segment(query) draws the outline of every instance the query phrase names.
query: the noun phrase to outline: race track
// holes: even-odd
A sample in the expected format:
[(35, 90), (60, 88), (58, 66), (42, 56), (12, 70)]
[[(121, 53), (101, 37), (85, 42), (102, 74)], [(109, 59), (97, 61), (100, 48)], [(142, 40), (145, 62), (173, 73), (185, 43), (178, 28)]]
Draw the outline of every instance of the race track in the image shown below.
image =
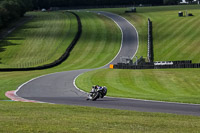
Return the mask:
[[(86, 101), (86, 93), (78, 90), (74, 85), (74, 81), (77, 76), (85, 72), (93, 70), (91, 69), (86, 69), (80, 70), (69, 71), (57, 73), (46, 75), (39, 77), (27, 82), (20, 86), (16, 92), (18, 96), (26, 99), (58, 104), (76, 105), (85, 106), (93, 106), (103, 108), (109, 108), (127, 110), (132, 110), (146, 112), (158, 112), (171, 113), (191, 115), (200, 115), (200, 105), (188, 104), (170, 103), (153, 101), (137, 100), (133, 99), (113, 98), (107, 97), (103, 99), (100, 99), (96, 101)], [(122, 32), (122, 45), (120, 50), (117, 56), (108, 64), (100, 68), (107, 68), (110, 63), (115, 63), (119, 62), (121, 56), (133, 57), (137, 51), (138, 45), (139, 45), (138, 40), (138, 35), (136, 29), (125, 19), (117, 15), (111, 13), (105, 12), (96, 12), (108, 17), (112, 19), (120, 28)]]

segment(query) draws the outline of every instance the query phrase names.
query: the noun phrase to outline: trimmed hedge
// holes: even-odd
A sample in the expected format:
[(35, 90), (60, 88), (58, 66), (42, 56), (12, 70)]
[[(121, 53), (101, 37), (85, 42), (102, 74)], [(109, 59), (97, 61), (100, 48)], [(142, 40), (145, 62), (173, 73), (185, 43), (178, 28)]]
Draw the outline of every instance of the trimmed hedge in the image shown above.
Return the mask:
[(21, 68), (0, 68), (0, 71), (8, 72), (11, 71), (25, 71), (40, 70), (51, 68), (57, 66), (66, 60), (69, 56), (71, 51), (74, 47), (78, 41), (82, 33), (82, 26), (80, 18), (76, 13), (68, 11), (70, 13), (71, 13), (76, 16), (76, 17), (78, 24), (78, 31), (75, 36), (75, 37), (71, 43), (68, 47), (65, 52), (60, 58), (49, 64), (47, 64), (40, 66), (35, 67)]

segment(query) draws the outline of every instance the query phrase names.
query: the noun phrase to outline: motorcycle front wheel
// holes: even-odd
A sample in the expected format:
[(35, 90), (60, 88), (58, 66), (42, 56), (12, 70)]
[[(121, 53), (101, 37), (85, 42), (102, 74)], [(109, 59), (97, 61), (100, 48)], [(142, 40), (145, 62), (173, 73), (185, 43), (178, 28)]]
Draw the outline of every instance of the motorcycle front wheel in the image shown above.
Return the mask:
[(94, 101), (99, 98), (100, 95), (99, 92), (95, 92), (92, 97), (92, 101)]

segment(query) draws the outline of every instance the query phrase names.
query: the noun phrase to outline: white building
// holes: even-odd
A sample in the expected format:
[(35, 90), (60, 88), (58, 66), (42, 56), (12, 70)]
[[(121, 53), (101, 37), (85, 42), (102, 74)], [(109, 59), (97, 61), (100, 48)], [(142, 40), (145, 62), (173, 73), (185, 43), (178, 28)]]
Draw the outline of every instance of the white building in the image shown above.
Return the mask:
[[(185, 1), (185, 0), (181, 0), (183, 1), (179, 3), (189, 3)], [(193, 1), (197, 1), (198, 0), (193, 0)], [(198, 4), (200, 4), (199, 1), (198, 2)]]

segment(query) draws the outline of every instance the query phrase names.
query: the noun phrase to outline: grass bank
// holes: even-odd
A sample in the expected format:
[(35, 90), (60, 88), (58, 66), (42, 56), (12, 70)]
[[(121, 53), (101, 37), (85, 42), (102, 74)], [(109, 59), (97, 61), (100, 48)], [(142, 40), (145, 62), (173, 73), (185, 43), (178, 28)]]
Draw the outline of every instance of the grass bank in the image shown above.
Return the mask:
[(76, 17), (69, 13), (55, 12), (43, 13), (45, 12), (30, 12), (26, 14), (29, 16), (33, 16), (33, 20), (30, 21), (24, 25), (18, 28), (12, 33), (2, 41), (0, 43), (0, 67), (5, 68), (10, 68), (8, 67), (16, 68), (20, 68), (36, 66), (44, 64), (50, 63), (59, 58), (65, 51), (73, 39), (77, 31), (77, 22)]
[[(195, 63), (200, 63), (199, 53), (200, 49), (199, 44), (200, 40), (198, 36), (200, 33), (199, 25), (200, 21), (200, 10), (199, 12), (200, 5), (181, 5), (177, 6), (171, 6), (141, 7), (137, 7), (137, 13), (126, 13), (123, 11), (131, 9), (125, 8), (101, 9), (103, 10), (110, 11), (118, 14), (124, 17), (130, 21), (136, 28), (139, 34), (139, 48), (137, 54), (138, 57), (142, 56), (145, 57), (147, 56), (147, 19), (150, 18), (153, 22), (153, 30), (154, 52), (154, 57), (155, 61), (164, 61), (187, 60), (191, 60)], [(178, 12), (181, 11), (186, 11), (186, 9), (188, 13), (191, 13), (195, 16), (189, 17), (178, 17)]]
[[(51, 73), (63, 71), (73, 70), (80, 69), (93, 68), (102, 66), (106, 64), (111, 60), (112, 60), (117, 53), (120, 47), (121, 43), (121, 33), (119, 28), (108, 18), (91, 13), (77, 12), (81, 19), (83, 27), (82, 35), (80, 39), (72, 51), (68, 59), (60, 65), (50, 69), (38, 71), (22, 72), (0, 72), (0, 100), (8, 99), (4, 95), (6, 91), (15, 90), (19, 86), (25, 82), (35, 77), (46, 74)], [(57, 50), (56, 53), (58, 55), (63, 55), (62, 49), (65, 50), (62, 45), (61, 51)], [(15, 34), (20, 34), (24, 30), (22, 26), (22, 29), (17, 30)], [(48, 33), (48, 29), (43, 28), (44, 31), (42, 35)], [(39, 19), (29, 23), (40, 23)], [(45, 18), (46, 14), (42, 13), (40, 17)], [(46, 44), (43, 49), (47, 49), (50, 47)], [(12, 49), (17, 49), (17, 46), (12, 46)], [(64, 46), (71, 42), (66, 41)], [(76, 30), (71, 29), (73, 34)], [(51, 40), (45, 40), (50, 43), (51, 43)], [(15, 51), (15, 53), (22, 52), (20, 51)], [(76, 24), (76, 21), (72, 24), (72, 25)], [(27, 49), (23, 49), (25, 53)], [(55, 33), (54, 36), (58, 37)], [(55, 20), (51, 21), (57, 21), (55, 17)], [(47, 34), (46, 37), (50, 37)], [(31, 39), (29, 43), (32, 43)], [(9, 49), (5, 49), (5, 53), (6, 51)], [(0, 53), (4, 55), (4, 52)], [(44, 52), (40, 54), (45, 54)], [(37, 39), (41, 39), (40, 37)]]
[[(86, 107), (81, 107), (61, 105), (37, 104), (0, 101), (0, 132), (72, 132), (199, 132), (199, 117), (176, 115), (153, 113), (141, 113), (130, 111), (125, 111), (109, 109), (101, 109)], [(59, 66), (47, 70), (26, 72), (0, 72), (0, 100), (4, 100), (8, 99), (4, 95), (6, 91), (13, 90), (26, 81), (37, 76), (50, 73), (85, 68), (94, 68), (106, 64), (108, 59), (104, 58), (112, 58), (111, 56), (107, 57), (106, 54), (116, 55), (115, 50), (120, 47), (120, 31), (112, 21), (102, 16), (91, 14), (80, 13), (84, 29), (82, 38), (75, 47), (67, 60)], [(96, 38), (100, 33), (103, 39), (104, 34), (108, 37), (104, 40)], [(107, 45), (111, 45), (112, 49), (108, 49)], [(89, 56), (86, 56), (92, 52), (96, 53)], [(107, 52), (104, 52), (103, 47), (106, 47)], [(110, 26), (113, 29), (110, 31)], [(105, 60), (102, 62), (102, 58)]]
[(0, 102), (0, 132), (18, 132), (22, 133), (43, 132), (91, 132), (114, 132), (118, 133), (127, 132), (125, 133), (134, 132), (148, 132), (152, 133), (159, 132), (169, 132), (173, 133), (180, 132), (198, 132), (200, 129), (200, 121), (199, 117), (189, 116), (176, 115), (172, 114), (150, 113), (145, 113), (130, 111), (126, 111), (110, 109), (101, 109), (89, 107), (84, 107), (61, 105), (37, 104), (28, 103), (12, 102)]
[[(155, 60), (160, 61), (187, 60), (191, 60), (196, 63), (200, 63), (199, 53), (200, 49), (199, 45), (200, 41), (198, 35), (200, 34), (200, 30), (198, 24), (200, 23), (200, 19), (199, 10), (196, 10), (200, 7), (199, 5), (191, 6), (177, 6), (155, 7), (137, 7), (137, 13), (124, 13), (124, 11), (128, 9), (123, 8), (117, 9), (104, 9), (104, 10), (113, 12), (123, 16), (129, 20), (135, 26), (139, 33), (140, 44), (138, 51), (137, 56), (142, 56), (146, 57), (147, 53), (147, 18), (149, 18), (153, 21), (154, 45), (154, 52)], [(104, 85), (110, 89), (109, 94), (110, 96), (123, 97), (129, 97), (134, 98), (155, 100), (168, 101), (178, 102), (193, 103), (200, 103), (199, 94), (200, 89), (199, 80), (200, 73), (199, 69), (176, 69), (172, 70), (99, 70), (87, 73), (80, 76), (77, 80), (77, 86), (86, 91), (89, 91), (91, 85), (95, 84)], [(178, 17), (178, 11), (181, 10), (183, 11), (187, 9), (189, 13), (193, 13), (194, 17)]]
[(200, 104), (200, 85), (199, 81), (200, 73), (200, 69), (178, 69), (156, 70), (122, 70), (100, 69), (102, 70), (91, 71), (79, 76), (76, 81), (76, 85), (80, 88), (88, 92), (90, 91), (92, 85), (97, 85), (107, 86), (108, 90), (108, 96), (133, 98), (140, 99), (156, 100), (161, 101), (179, 102), (184, 103), (196, 103)]

